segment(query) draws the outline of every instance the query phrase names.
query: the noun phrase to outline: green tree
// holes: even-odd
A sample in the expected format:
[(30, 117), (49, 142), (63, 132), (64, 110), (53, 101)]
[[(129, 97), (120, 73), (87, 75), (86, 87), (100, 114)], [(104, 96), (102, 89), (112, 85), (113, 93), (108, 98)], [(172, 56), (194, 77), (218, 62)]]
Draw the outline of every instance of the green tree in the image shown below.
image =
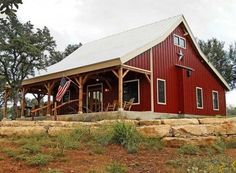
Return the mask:
[(220, 73), (232, 88), (234, 88), (233, 81), (232, 66), (232, 62), (230, 57), (229, 56), (229, 52), (225, 50), (224, 49), (224, 42), (222, 42), (216, 39), (217, 38), (213, 38), (206, 41), (203, 40), (199, 40), (199, 44), (201, 49), (208, 59), (213, 65)]
[(235, 43), (230, 45), (229, 50), (229, 51), (228, 55), (230, 60), (231, 60), (232, 70), (232, 80), (231, 84), (232, 88), (236, 88), (236, 41)]
[(21, 85), (22, 81), (30, 75), (34, 75), (35, 70), (39, 70), (44, 68), (47, 64), (50, 52), (54, 51), (55, 46), (56, 46), (55, 42), (51, 36), (49, 30), (45, 27), (42, 29), (34, 29), (33, 25), (29, 22), (23, 24), (19, 22), (15, 16), (11, 16), (6, 19), (0, 19), (0, 75), (4, 76), (7, 84), (11, 87), (11, 96), (13, 100), (13, 105), (14, 111), (13, 120), (16, 114), (17, 108), (17, 104), (19, 99), (18, 95)]
[(52, 65), (60, 61), (71, 54), (72, 53), (80, 47), (82, 46), (82, 43), (78, 43), (80, 44), (69, 44), (65, 49), (63, 52), (57, 51), (52, 52), (48, 66)]
[(0, 0), (0, 13), (8, 15), (15, 15), (16, 9), (20, 8), (19, 7), (19, 4), (22, 4), (22, 0)]

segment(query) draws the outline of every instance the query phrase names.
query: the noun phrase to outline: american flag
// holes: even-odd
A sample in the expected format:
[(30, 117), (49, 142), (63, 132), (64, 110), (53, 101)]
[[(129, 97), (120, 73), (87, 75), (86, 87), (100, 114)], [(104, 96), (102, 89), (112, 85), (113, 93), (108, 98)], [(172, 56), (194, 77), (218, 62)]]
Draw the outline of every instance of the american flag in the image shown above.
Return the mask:
[(58, 86), (58, 91), (56, 97), (56, 101), (60, 102), (66, 91), (69, 87), (71, 82), (71, 80), (68, 80), (68, 81), (63, 77), (61, 80), (59, 87)]

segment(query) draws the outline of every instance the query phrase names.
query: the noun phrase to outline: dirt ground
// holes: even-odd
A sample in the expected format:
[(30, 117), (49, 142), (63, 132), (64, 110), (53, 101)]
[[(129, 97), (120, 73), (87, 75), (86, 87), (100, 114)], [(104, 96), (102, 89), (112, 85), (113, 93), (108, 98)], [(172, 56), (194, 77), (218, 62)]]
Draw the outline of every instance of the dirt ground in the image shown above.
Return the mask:
[[(78, 150), (70, 150), (66, 151), (65, 156), (61, 159), (50, 162), (47, 166), (43, 167), (37, 167), (27, 166), (24, 162), (11, 159), (4, 154), (5, 153), (0, 153), (0, 173), (39, 173), (44, 171), (46, 172), (51, 169), (57, 169), (62, 171), (66, 173), (85, 173), (94, 170), (101, 173), (105, 166), (113, 161), (115, 161), (124, 164), (128, 169), (128, 173), (169, 173), (176, 172), (174, 168), (166, 164), (167, 161), (174, 159), (178, 157), (177, 149), (173, 148), (165, 148), (160, 151), (146, 150), (139, 150), (138, 153), (132, 154), (128, 154), (127, 151), (120, 146), (115, 145), (111, 145), (107, 147), (105, 152), (101, 154), (96, 154), (93, 152), (82, 148)], [(236, 159), (236, 149), (230, 149), (226, 151), (226, 155), (230, 156)]]

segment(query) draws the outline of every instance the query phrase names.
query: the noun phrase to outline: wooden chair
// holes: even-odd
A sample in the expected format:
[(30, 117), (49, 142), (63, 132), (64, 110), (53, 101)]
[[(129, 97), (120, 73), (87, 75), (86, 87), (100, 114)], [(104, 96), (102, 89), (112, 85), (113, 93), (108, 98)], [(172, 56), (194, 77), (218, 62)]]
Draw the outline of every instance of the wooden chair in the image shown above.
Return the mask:
[(106, 106), (106, 111), (115, 111), (117, 106), (117, 100), (114, 100), (112, 104), (108, 103), (107, 108)]
[(136, 98), (132, 98), (128, 101), (125, 101), (123, 107), (124, 110), (129, 111), (130, 111), (135, 99)]

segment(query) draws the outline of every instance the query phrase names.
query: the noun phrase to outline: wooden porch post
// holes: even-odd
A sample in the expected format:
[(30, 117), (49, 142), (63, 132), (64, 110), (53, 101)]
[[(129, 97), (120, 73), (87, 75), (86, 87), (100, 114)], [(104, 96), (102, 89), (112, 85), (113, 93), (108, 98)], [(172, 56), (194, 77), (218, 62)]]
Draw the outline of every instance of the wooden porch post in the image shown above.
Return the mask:
[(21, 92), (22, 97), (21, 104), (21, 115), (20, 115), (22, 119), (24, 117), (25, 111), (25, 105), (26, 107), (25, 98), (26, 90), (23, 86)]
[(118, 110), (121, 111), (123, 110), (123, 69), (121, 66), (118, 70), (118, 107), (119, 105)]
[(51, 98), (50, 100), (52, 92), (53, 85), (54, 87), (55, 82), (48, 82), (45, 86), (47, 90), (48, 97), (47, 108), (47, 115), (49, 115), (50, 117), (51, 113)]
[(79, 106), (78, 113), (81, 114), (83, 113), (83, 78), (81, 75), (79, 78), (79, 87), (80, 85), (79, 92)]

